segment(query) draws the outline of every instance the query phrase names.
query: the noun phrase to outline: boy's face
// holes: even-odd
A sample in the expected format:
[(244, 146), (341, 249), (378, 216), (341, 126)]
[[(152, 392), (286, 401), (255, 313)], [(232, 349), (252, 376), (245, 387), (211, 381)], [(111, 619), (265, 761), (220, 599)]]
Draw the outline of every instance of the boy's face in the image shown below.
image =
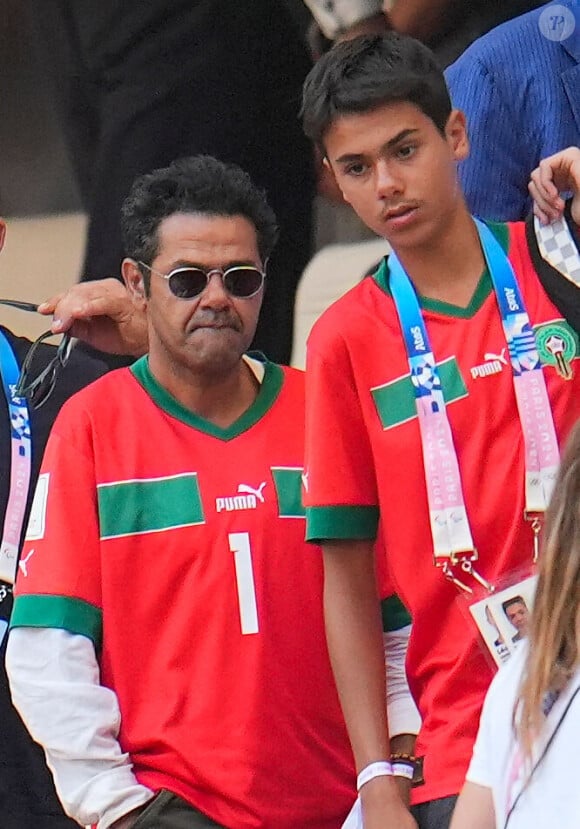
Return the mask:
[(451, 113), (443, 136), (432, 121), (417, 107), (408, 101), (381, 106), (367, 112), (342, 115), (333, 122), (324, 136), (327, 163), (332, 170), (345, 199), (369, 228), (389, 241), (396, 251), (426, 246), (439, 237), (454, 211), (462, 207), (463, 201), (456, 174), (456, 162), (468, 156), (468, 145), (464, 115), (456, 110)]

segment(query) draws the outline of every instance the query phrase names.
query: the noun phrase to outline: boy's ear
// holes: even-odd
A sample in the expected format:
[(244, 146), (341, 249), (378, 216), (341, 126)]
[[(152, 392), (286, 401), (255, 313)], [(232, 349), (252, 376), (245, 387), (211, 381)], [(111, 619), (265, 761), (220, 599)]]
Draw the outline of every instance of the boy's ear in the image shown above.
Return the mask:
[(6, 232), (6, 225), (4, 221), (5, 220), (0, 219), (0, 251), (2, 250), (4, 243), (5, 236)]
[(122, 261), (121, 271), (124, 283), (133, 302), (137, 307), (146, 308), (148, 293), (142, 272), (134, 260), (127, 258)]
[(339, 204), (343, 202), (348, 203), (348, 199), (344, 195), (337, 180), (332, 167), (326, 156), (322, 159), (322, 169), (319, 177), (318, 186), (318, 192), (332, 202)]
[(452, 150), (455, 160), (460, 161), (468, 157), (469, 151), (469, 141), (467, 133), (467, 122), (465, 114), (461, 110), (453, 109), (448, 118), (445, 128), (445, 136)]

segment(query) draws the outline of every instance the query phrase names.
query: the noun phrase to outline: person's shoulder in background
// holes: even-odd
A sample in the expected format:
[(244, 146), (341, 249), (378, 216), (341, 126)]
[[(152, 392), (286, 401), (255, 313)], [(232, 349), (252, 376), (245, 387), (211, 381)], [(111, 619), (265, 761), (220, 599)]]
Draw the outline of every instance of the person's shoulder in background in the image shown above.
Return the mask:
[(529, 176), (541, 159), (580, 141), (580, 99), (576, 96), (580, 75), (580, 0), (564, 0), (563, 4), (568, 10), (573, 31), (564, 39), (550, 36), (550, 20), (542, 16), (549, 10), (541, 7), (501, 25), (471, 45), (459, 59), (446, 70), (446, 77), (453, 105), (466, 114), (470, 149), (469, 157), (459, 165), (459, 174), (468, 205), (473, 213), (487, 219), (500, 221), (524, 219), (532, 207), (527, 188)]

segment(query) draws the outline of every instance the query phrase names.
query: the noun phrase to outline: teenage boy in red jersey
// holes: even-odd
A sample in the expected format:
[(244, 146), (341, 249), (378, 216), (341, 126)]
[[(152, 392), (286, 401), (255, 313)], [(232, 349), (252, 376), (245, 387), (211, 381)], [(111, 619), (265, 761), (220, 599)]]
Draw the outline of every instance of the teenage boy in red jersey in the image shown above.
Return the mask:
[[(389, 771), (381, 653), (373, 551), (376, 535), (382, 540), (395, 589), (412, 614), (413, 625), (407, 661), (410, 686), (424, 720), (416, 751), (423, 759), (423, 784), (415, 788), (413, 814), (421, 829), (446, 828), (468, 765), (483, 697), (493, 675), (465, 601), (488, 593), (510, 576), (517, 582), (531, 572), (536, 538), (557, 466), (558, 446), (580, 414), (580, 370), (577, 332), (580, 310), (578, 232), (556, 189), (580, 191), (580, 150), (571, 149), (542, 163), (531, 187), (543, 222), (559, 217), (554, 224), (479, 225), (468, 212), (457, 179), (456, 164), (469, 153), (465, 117), (451, 106), (444, 79), (430, 51), (414, 40), (393, 34), (362, 38), (336, 46), (312, 69), (304, 88), (303, 116), (306, 133), (318, 143), (344, 197), (371, 229), (388, 240), (395, 254), (321, 316), (309, 339), (307, 364), (306, 495), (308, 539), (323, 544), (325, 571), (325, 616), (330, 654), (358, 770), (369, 780), (360, 788), (365, 829), (415, 826), (412, 817), (401, 818), (401, 803)], [(580, 221), (580, 198), (571, 202), (573, 221)]]
[(117, 318), (126, 344), (139, 342), (145, 309), (150, 353), (131, 368), (116, 371), (71, 400), (56, 422), (43, 463), (23, 555), (27, 565), (18, 584), (7, 658), (14, 700), (34, 737), (43, 745), (65, 810), (81, 824), (97, 823), (99, 829), (223, 827), (230, 829), (339, 829), (354, 799), (354, 767), (325, 645), (321, 597), (323, 568), (304, 540), (304, 512), (301, 502), (304, 388), (302, 373), (246, 356), (261, 306), (265, 265), (276, 238), (275, 216), (244, 172), (207, 157), (183, 160), (137, 181), (124, 207), (123, 222), (127, 254), (122, 271), (136, 310), (128, 313), (126, 297), (119, 297)]

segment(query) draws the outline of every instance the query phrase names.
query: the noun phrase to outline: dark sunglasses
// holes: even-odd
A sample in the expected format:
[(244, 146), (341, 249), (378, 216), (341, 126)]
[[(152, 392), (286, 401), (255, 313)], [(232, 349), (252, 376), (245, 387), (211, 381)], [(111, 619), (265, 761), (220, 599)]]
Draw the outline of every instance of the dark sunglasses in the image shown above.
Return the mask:
[[(46, 403), (53, 391), (59, 371), (66, 366), (69, 359), (72, 347), (72, 340), (68, 333), (63, 334), (55, 355), (46, 365), (37, 365), (38, 360), (35, 361), (40, 344), (51, 337), (59, 336), (48, 330), (35, 340), (29, 349), (22, 365), (18, 381), (14, 391), (15, 396), (27, 399), (34, 409), (38, 409)], [(0, 304), (30, 312), (37, 312), (39, 308), (36, 304), (14, 300), (0, 299)]]
[(191, 299), (200, 295), (206, 288), (212, 275), (217, 274), (221, 276), (225, 291), (235, 298), (248, 299), (256, 295), (261, 289), (264, 283), (265, 273), (253, 265), (234, 265), (224, 270), (217, 268), (205, 270), (201, 267), (193, 266), (179, 267), (167, 274), (161, 273), (140, 260), (138, 264), (154, 274), (167, 280), (169, 288), (174, 296), (183, 299)]

